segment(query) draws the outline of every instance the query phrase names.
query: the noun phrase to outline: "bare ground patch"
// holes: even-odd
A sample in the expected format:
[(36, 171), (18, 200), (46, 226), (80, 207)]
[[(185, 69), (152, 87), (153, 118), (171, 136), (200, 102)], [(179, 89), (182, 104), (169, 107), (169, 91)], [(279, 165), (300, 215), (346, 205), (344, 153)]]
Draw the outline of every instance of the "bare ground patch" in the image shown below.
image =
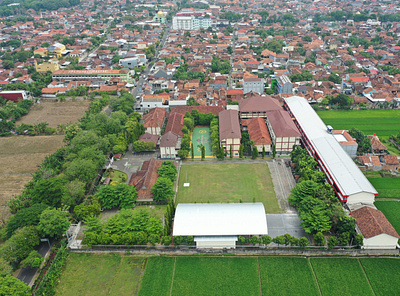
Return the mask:
[(70, 99), (63, 102), (47, 101), (43, 101), (34, 105), (31, 109), (28, 114), (24, 116), (17, 121), (17, 125), (22, 123), (29, 124), (37, 124), (41, 122), (47, 122), (49, 126), (55, 128), (59, 124), (65, 125), (71, 122), (77, 122), (83, 116), (84, 112), (89, 108), (90, 100), (78, 99), (74, 100)]
[(64, 136), (57, 135), (59, 136), (36, 136), (34, 137), (24, 136), (0, 138), (0, 220), (7, 219), (10, 215), (7, 205), (7, 202), (15, 195), (20, 193), (26, 183), (30, 181), (32, 173), (36, 171), (38, 166), (48, 154), (52, 153), (62, 146)]

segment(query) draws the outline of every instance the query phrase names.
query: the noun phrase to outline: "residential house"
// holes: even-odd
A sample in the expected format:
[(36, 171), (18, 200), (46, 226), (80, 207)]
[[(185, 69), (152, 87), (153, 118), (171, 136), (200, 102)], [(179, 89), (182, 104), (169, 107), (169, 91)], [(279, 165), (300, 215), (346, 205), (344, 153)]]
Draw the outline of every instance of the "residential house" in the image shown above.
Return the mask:
[(144, 161), (141, 168), (135, 173), (130, 177), (129, 185), (134, 186), (138, 192), (138, 196), (136, 202), (144, 202), (153, 201), (153, 196), (151, 190), (152, 187), (156, 181), (158, 177), (158, 173), (157, 172), (163, 162), (152, 158), (149, 161)]
[(370, 139), (371, 143), (372, 152), (377, 155), (387, 154), (386, 153), (387, 147), (383, 144), (382, 143), (376, 135), (368, 135), (367, 137)]
[(145, 132), (154, 135), (161, 135), (161, 129), (164, 123), (165, 118), (166, 114), (166, 109), (164, 108), (159, 108), (158, 107), (151, 109), (147, 114), (143, 115), (142, 119), (144, 123)]
[(251, 92), (255, 92), (261, 95), (262, 94), (264, 93), (264, 80), (260, 78), (248, 78), (243, 80), (243, 90), (244, 94), (250, 93)]
[(365, 206), (351, 212), (352, 217), (356, 218), (356, 231), (364, 236), (362, 249), (396, 249), (398, 241), (400, 237), (396, 231), (390, 223), (382, 212), (374, 208), (367, 206)]

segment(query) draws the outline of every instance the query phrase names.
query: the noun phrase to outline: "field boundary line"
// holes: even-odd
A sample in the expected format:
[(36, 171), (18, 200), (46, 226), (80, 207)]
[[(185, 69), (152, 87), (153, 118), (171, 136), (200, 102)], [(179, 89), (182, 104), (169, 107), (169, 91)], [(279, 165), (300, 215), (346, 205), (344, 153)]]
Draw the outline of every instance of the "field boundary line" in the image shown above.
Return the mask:
[(176, 257), (174, 257), (175, 261), (174, 259), (174, 265), (173, 269), (172, 278), (170, 289), (170, 291), (169, 295), (171, 296), (172, 294), (173, 285), (175, 272), (176, 264)]
[(142, 264), (142, 268), (139, 281), (138, 284), (138, 288), (137, 286), (136, 293), (133, 295), (139, 295), (141, 285), (143, 278), (144, 273), (146, 268), (147, 262), (147, 261), (149, 257), (146, 257), (143, 262)]
[(363, 272), (372, 291), (374, 293), (372, 294), (376, 296), (376, 294), (371, 284), (367, 275), (361, 262), (358, 257), (357, 260), (358, 261)]
[(322, 292), (320, 287), (319, 284), (319, 283), (314, 270), (312, 264), (309, 257), (308, 259), (307, 257), (307, 260), (311, 268), (315, 281), (317, 285), (318, 290), (320, 295), (322, 296)]
[(259, 262), (259, 258), (257, 255), (257, 265), (258, 269), (259, 283), (260, 292), (260, 296), (262, 296), (262, 287), (261, 282), (260, 267)]

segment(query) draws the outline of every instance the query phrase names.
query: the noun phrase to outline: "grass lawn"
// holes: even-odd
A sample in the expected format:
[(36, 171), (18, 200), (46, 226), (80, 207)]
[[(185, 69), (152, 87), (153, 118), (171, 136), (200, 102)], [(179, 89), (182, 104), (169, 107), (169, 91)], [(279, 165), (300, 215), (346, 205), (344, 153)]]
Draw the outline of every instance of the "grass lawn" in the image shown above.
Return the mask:
[(376, 295), (380, 295), (384, 296), (391, 295), (399, 295), (400, 287), (399, 274), (400, 276), (400, 264), (399, 259), (387, 258), (361, 258), (360, 261), (362, 264), (372, 287), (374, 290)]
[(145, 258), (141, 257), (122, 256), (118, 254), (88, 254), (70, 253), (65, 270), (61, 276), (59, 285), (56, 290), (56, 295), (129, 295), (136, 294), (141, 277)]
[(317, 113), (325, 123), (330, 125), (335, 129), (346, 129), (357, 128), (365, 133), (370, 135), (375, 133), (380, 137), (387, 139), (390, 135), (398, 134), (400, 127), (400, 110), (361, 110), (339, 111), (329, 110), (331, 111), (318, 111)]
[(319, 295), (318, 288), (310, 266), (306, 258), (294, 257), (259, 257), (259, 262), (262, 290), (262, 295), (297, 295), (300, 290), (302, 295)]
[[(254, 202), (263, 202), (267, 213), (280, 213), (281, 211), (278, 204), (269, 170), (266, 163), (222, 163), (220, 164), (212, 164), (182, 165), (180, 173), (179, 184), (177, 198), (177, 203), (195, 203), (240, 202)], [(190, 183), (190, 187), (182, 187), (185, 182)]]
[(167, 205), (136, 205), (135, 208), (135, 210), (144, 209), (148, 211), (151, 217), (154, 217), (159, 219), (163, 219), (166, 212)]
[(323, 296), (324, 295), (330, 295), (335, 296), (340, 295), (342, 296), (347, 295), (351, 296), (358, 295), (363, 296), (370, 295), (374, 295), (372, 290), (362, 269), (358, 260), (351, 258), (309, 258), (312, 265), (318, 281)]
[(173, 270), (175, 262), (175, 257), (151, 257), (147, 259), (145, 272), (141, 283), (139, 292), (138, 296), (166, 296), (170, 295), (170, 286), (171, 286)]
[(260, 295), (259, 281), (257, 263), (257, 258), (250, 257), (177, 257), (172, 291), (172, 295), (180, 296), (185, 295), (197, 296), (202, 295), (207, 296), (214, 295), (212, 296), (240, 295), (247, 296)]
[(115, 171), (111, 172), (109, 177), (111, 178), (111, 181), (117, 181), (119, 183), (126, 183), (127, 181), (128, 175), (124, 172), (117, 170), (113, 170)]
[(379, 210), (383, 212), (383, 213), (398, 233), (400, 233), (400, 202), (396, 201), (375, 201), (375, 205)]

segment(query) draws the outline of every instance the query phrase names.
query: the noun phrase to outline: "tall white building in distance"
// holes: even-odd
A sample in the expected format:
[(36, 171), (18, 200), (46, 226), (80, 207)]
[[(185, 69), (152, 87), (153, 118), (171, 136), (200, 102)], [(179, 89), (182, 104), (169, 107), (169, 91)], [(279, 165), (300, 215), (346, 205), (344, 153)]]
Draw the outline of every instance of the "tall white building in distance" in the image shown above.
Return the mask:
[(207, 17), (191, 15), (189, 16), (174, 16), (172, 22), (172, 28), (175, 30), (179, 30), (197, 31), (201, 29), (207, 29), (212, 26), (211, 25), (211, 18)]

